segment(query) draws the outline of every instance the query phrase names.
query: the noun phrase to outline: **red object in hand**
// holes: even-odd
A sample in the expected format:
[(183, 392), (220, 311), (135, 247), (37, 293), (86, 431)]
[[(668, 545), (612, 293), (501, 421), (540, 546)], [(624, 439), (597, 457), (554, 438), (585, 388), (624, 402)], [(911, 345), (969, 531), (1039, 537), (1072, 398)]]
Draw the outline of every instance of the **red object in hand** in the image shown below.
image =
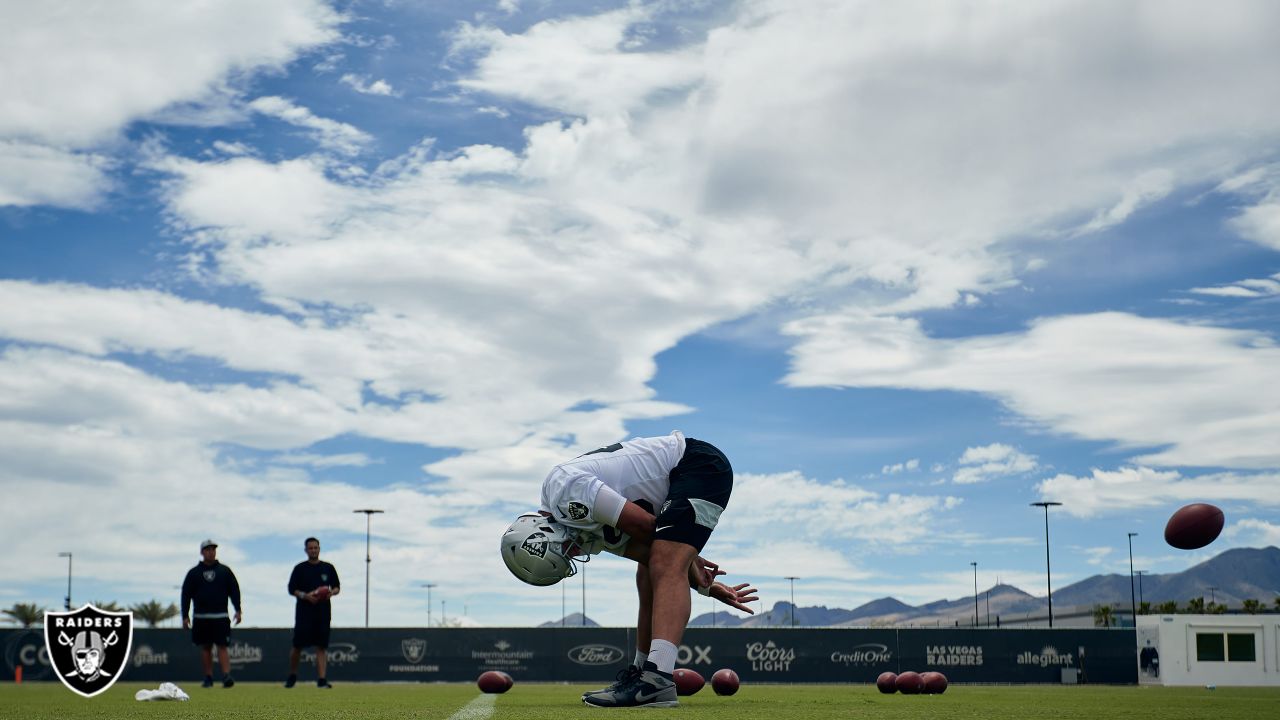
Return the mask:
[(322, 600), (327, 599), (331, 596), (331, 590), (329, 586), (321, 586), (315, 589), (314, 593), (317, 598)]

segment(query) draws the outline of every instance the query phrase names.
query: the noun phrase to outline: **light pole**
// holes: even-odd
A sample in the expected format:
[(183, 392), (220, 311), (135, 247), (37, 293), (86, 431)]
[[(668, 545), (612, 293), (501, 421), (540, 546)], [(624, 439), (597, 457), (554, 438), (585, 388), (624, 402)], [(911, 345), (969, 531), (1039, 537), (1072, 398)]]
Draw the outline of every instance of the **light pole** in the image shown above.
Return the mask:
[(442, 599), (442, 619), (441, 624), (444, 628), (447, 624), (446, 600)]
[(435, 583), (422, 583), (422, 587), (426, 588), (426, 625), (429, 629), (431, 625), (431, 588), (435, 588)]
[(1142, 570), (1138, 570), (1134, 572), (1137, 576), (1138, 582), (1139, 604), (1140, 604), (1145, 602), (1143, 596), (1143, 581), (1142, 583), (1143, 575), (1148, 571)]
[(1046, 571), (1048, 614), (1049, 627), (1053, 628), (1052, 602), (1051, 591), (1051, 573), (1050, 564), (1048, 511), (1050, 506), (1061, 506), (1062, 502), (1046, 501), (1030, 503), (1031, 506), (1044, 507), (1045, 523), (1046, 553)]
[(1212, 586), (1207, 587), (1211, 594), (1210, 606), (1216, 604), (1216, 596), (1215, 591), (1219, 588)]
[(566, 589), (567, 583), (561, 583), (562, 591), (562, 627), (566, 626), (566, 615), (567, 611), (566, 602)]
[(371, 560), (370, 551), (370, 538), (371, 518), (373, 514), (383, 513), (385, 511), (378, 509), (355, 509), (352, 513), (366, 513), (366, 577), (365, 620), (366, 628), (369, 628), (369, 573)]
[(1136, 603), (1132, 545), (1132, 538), (1139, 534), (1135, 532), (1127, 532), (1129, 547), (1129, 559), (1130, 569), (1131, 591), (1131, 609), (1134, 625), (1136, 628)]
[(585, 627), (587, 618), (586, 611), (586, 598), (585, 575), (585, 570), (586, 564), (582, 562), (580, 571), (582, 586), (582, 610), (581, 614), (582, 618), (581, 623), (583, 627)]
[(794, 576), (787, 576), (783, 579), (787, 579), (790, 581), (791, 601), (791, 626), (795, 628), (795, 612), (794, 589), (794, 581), (801, 578)]
[(61, 552), (57, 554), (60, 557), (66, 557), (68, 560), (68, 574), (67, 593), (65, 599), (65, 610), (71, 610), (72, 592), (72, 552)]
[(979, 604), (978, 600), (979, 598), (977, 576), (977, 565), (976, 561), (971, 561), (971, 566), (973, 566), (974, 574), (974, 605), (975, 609), (974, 624), (975, 629), (978, 625), (979, 619)]
[(986, 626), (990, 628), (990, 589), (985, 592)]

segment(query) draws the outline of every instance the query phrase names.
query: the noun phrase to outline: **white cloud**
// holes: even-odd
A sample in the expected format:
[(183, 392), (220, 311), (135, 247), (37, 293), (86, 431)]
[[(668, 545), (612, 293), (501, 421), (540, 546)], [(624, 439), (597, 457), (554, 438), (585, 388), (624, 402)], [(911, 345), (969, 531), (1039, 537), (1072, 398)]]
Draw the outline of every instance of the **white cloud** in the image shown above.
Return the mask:
[[(305, 50), (334, 40), (341, 17), (321, 0), (287, 0), (263, 4), (245, 0), (197, 5), (139, 0), (124, 0), (108, 4), (80, 6), (69, 12), (62, 3), (7, 3), (0, 7), (0, 26), (6, 27), (6, 41), (0, 45), (0, 67), (23, 69), (0, 75), (0, 92), (7, 100), (0, 121), (0, 205), (45, 204), (82, 209), (94, 207), (111, 185), (104, 159), (125, 128), (136, 120), (153, 117), (171, 122), (184, 120), (172, 110), (183, 103), (198, 103), (218, 94), (229, 77), (282, 66)], [(199, 121), (188, 111), (186, 120)]]
[(1135, 509), (1167, 506), (1171, 513), (1180, 505), (1193, 502), (1241, 501), (1269, 506), (1280, 506), (1280, 496), (1275, 492), (1280, 476), (1274, 473), (1243, 474), (1239, 473), (1216, 473), (1187, 477), (1174, 470), (1162, 471), (1140, 466), (1108, 470), (1094, 469), (1089, 476), (1057, 475), (1038, 484), (1036, 489), (1044, 499), (1063, 502), (1062, 510), (1080, 518)]
[(74, 152), (48, 146), (0, 139), (0, 206), (14, 206), (51, 205), (87, 210), (98, 207), (110, 186), (108, 172), (111, 163), (101, 155)]
[(890, 465), (883, 466), (881, 470), (881, 474), (888, 475), (899, 474), (905, 472), (913, 472), (919, 469), (920, 463), (918, 459), (911, 459), (905, 462), (897, 463)]
[(1252, 518), (1244, 518), (1237, 521), (1230, 523), (1224, 531), (1226, 537), (1240, 544), (1256, 547), (1267, 547), (1280, 546), (1280, 525), (1263, 520)]
[(1254, 298), (1271, 297), (1280, 295), (1280, 272), (1268, 278), (1242, 280), (1228, 285), (1193, 288), (1190, 292), (1200, 294), (1224, 297), (1247, 298)]
[(362, 94), (386, 96), (399, 96), (398, 92), (384, 79), (370, 81), (370, 77), (348, 73), (341, 76), (340, 81)]
[(251, 110), (279, 119), (289, 124), (309, 130), (312, 138), (324, 148), (348, 155), (354, 155), (372, 140), (371, 136), (351, 125), (314, 115), (308, 108), (301, 107), (286, 99), (273, 96), (259, 97), (247, 105)]
[(985, 482), (995, 478), (1024, 474), (1036, 469), (1038, 465), (1035, 456), (1025, 454), (1010, 446), (999, 443), (994, 443), (986, 446), (967, 448), (958, 461), (959, 468), (951, 480), (957, 484), (971, 484)]
[(1014, 411), (1063, 433), (1094, 440), (1113, 440), (1134, 448), (1151, 448), (1135, 459), (1150, 464), (1260, 468), (1280, 466), (1280, 448), (1274, 441), (1274, 429), (1280, 418), (1280, 352), (1271, 338), (1259, 332), (1214, 328), (1112, 312), (1037, 320), (1027, 332), (946, 340), (927, 338), (916, 321), (879, 317), (857, 317), (850, 313), (830, 315), (792, 323), (787, 330), (800, 338), (788, 382), (794, 385), (834, 385), (984, 392), (997, 398)]

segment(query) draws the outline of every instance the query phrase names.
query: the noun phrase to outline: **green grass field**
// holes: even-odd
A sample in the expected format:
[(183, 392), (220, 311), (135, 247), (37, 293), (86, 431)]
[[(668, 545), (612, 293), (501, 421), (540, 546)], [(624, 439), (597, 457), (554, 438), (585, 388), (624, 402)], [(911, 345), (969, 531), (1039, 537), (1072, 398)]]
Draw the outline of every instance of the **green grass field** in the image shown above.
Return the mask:
[[(242, 683), (231, 689), (202, 689), (196, 684), (182, 685), (192, 698), (190, 702), (136, 702), (133, 694), (145, 685), (122, 682), (96, 698), (83, 699), (56, 683), (0, 684), (0, 717), (4, 720), (125, 720), (153, 718), (227, 718), (233, 720), (345, 719), (378, 720), (418, 719), (503, 720), (589, 717), (637, 711), (588, 708), (580, 703), (579, 696), (588, 686), (547, 684), (517, 685), (505, 695), (483, 696), (470, 684), (344, 684), (325, 692), (304, 684), (288, 691), (275, 684)], [(1120, 718), (1250, 720), (1275, 716), (1280, 705), (1280, 688), (1157, 688), (1082, 686), (953, 686), (942, 696), (882, 696), (871, 685), (748, 685), (733, 697), (717, 697), (707, 687), (694, 696), (682, 698), (680, 708), (664, 711), (690, 718), (805, 720), (812, 718), (874, 718), (878, 720), (943, 720), (952, 718), (1069, 720), (1073, 719)]]

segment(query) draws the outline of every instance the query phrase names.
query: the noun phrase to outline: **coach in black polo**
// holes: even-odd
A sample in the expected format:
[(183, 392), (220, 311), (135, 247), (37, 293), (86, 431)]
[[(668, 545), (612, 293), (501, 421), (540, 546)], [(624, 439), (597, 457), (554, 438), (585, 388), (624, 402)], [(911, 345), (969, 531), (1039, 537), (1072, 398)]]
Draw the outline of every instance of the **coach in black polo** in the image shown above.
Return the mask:
[(288, 592), (296, 598), (295, 623), (290, 660), (290, 672), (284, 686), (290, 688), (296, 684), (298, 669), (302, 648), (316, 647), (317, 687), (331, 688), (326, 678), (327, 658), (331, 621), (331, 597), (340, 593), (340, 583), (336, 569), (332, 564), (319, 560), (320, 544), (317, 538), (309, 537), (303, 543), (308, 560), (295, 565), (288, 583)]
[[(242, 621), (240, 589), (236, 577), (229, 567), (221, 564), (216, 558), (217, 544), (210, 538), (200, 543), (202, 560), (187, 573), (182, 586), (181, 609), (183, 627), (192, 629), (192, 642), (201, 648), (204, 673), (203, 687), (212, 687), (212, 646), (217, 645), (224, 687), (229, 688), (235, 684), (231, 676), (228, 649), (231, 627), (227, 612), (227, 604), (229, 600), (235, 610), (234, 621), (237, 626)], [(189, 607), (194, 603), (194, 614), (189, 616)]]

